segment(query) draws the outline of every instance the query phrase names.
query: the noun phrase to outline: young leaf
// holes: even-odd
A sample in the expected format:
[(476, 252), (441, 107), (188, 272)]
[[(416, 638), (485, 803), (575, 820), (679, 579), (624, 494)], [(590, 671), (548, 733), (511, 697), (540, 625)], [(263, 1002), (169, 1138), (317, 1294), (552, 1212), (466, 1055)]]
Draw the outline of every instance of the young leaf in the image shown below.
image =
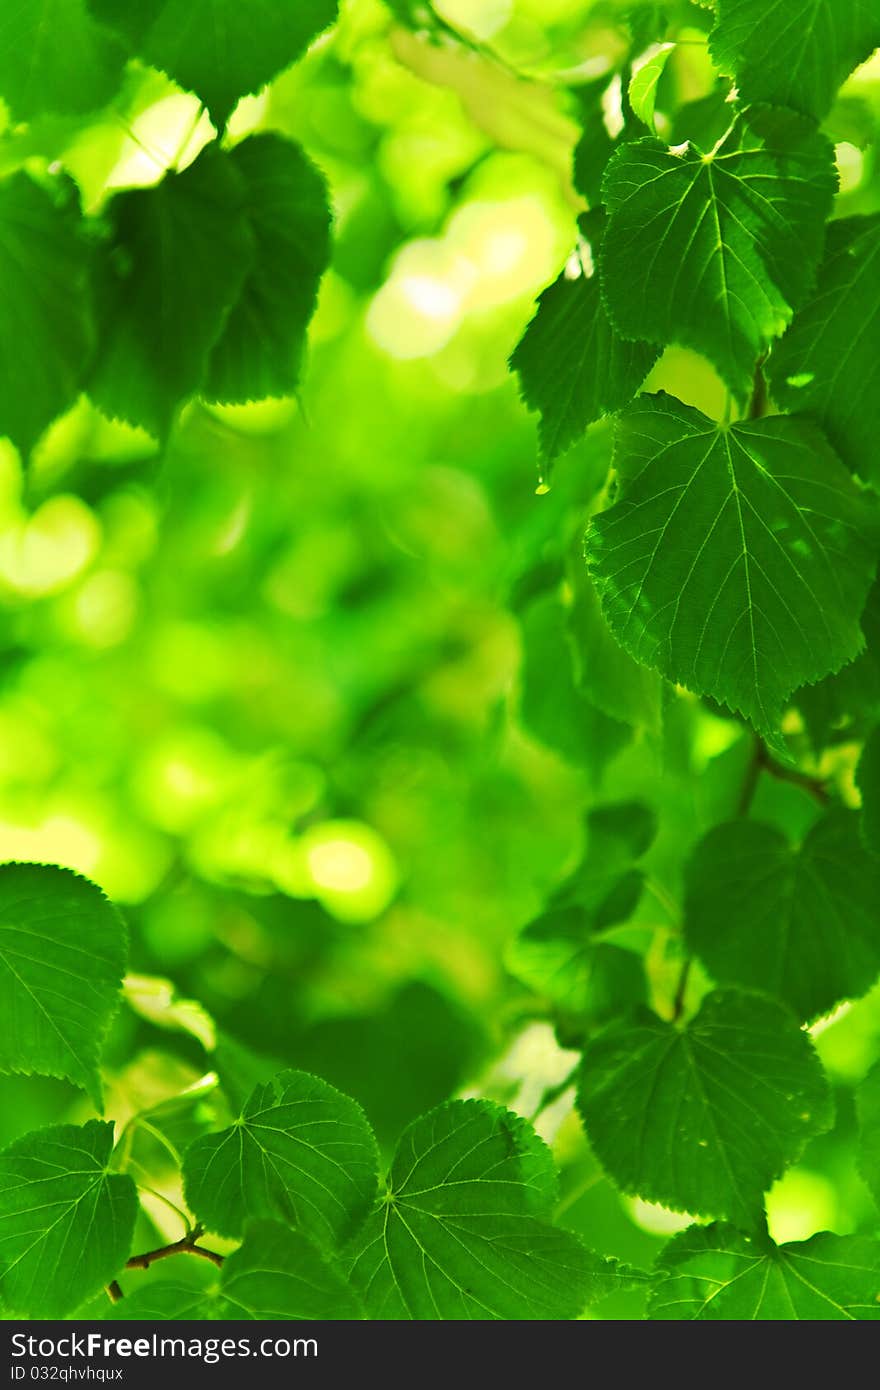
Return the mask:
[(253, 259), (253, 238), (244, 213), (245, 189), (241, 178), (228, 155), (210, 145), (189, 168), (179, 174), (168, 174), (157, 187), (117, 194), (106, 213), (113, 233), (99, 265), (96, 287), (99, 336), (96, 358), (88, 385), (89, 394), (103, 411), (164, 438), (178, 404), (198, 390), (204, 378), (210, 351), (222, 332), (230, 308), (238, 296)]
[(801, 1019), (813, 1020), (843, 999), (864, 995), (880, 972), (880, 862), (867, 853), (859, 839), (857, 814), (842, 808), (831, 810), (811, 828), (800, 847), (792, 847), (775, 828), (742, 819), (716, 827), (699, 843), (687, 867), (684, 924), (686, 942), (716, 980), (762, 989), (784, 1000)]
[(579, 438), (590, 423), (625, 406), (638, 389), (659, 356), (659, 348), (642, 342), (624, 340), (613, 329), (602, 302), (597, 276), (581, 270), (575, 277), (565, 271), (539, 298), (537, 310), (510, 359), (510, 368), (519, 375), (521, 395), (529, 410), (540, 412), (539, 438), (542, 458), (549, 464)]
[(720, 428), (696, 410), (663, 395), (641, 397), (618, 422), (615, 457), (621, 491), (613, 507), (593, 518), (586, 542), (587, 558), (608, 621), (619, 642), (638, 660), (656, 667), (669, 678), (743, 713), (764, 734), (773, 737), (786, 699), (799, 686), (836, 670), (860, 651), (864, 641), (859, 621), (876, 565), (878, 518), (871, 499), (857, 488), (816, 427), (807, 421), (776, 416)]
[(831, 1100), (827, 1081), (808, 1038), (785, 1008), (767, 998), (737, 990), (719, 990), (706, 997), (697, 1016), (683, 1030), (643, 1010), (614, 1022), (586, 1046), (577, 1100), (590, 1142), (604, 1168), (623, 1191), (694, 1215), (725, 1216), (749, 1228), (760, 1218), (763, 1194), (799, 1154), (806, 1140), (831, 1123)]
[(602, 252), (602, 286), (611, 320), (621, 336), (689, 347), (708, 357), (738, 400), (745, 405), (751, 394), (756, 361), (785, 327), (811, 287), (814, 271), (822, 251), (823, 227), (836, 186), (831, 147), (810, 122), (788, 111), (751, 108), (739, 116), (718, 148), (706, 153), (692, 145), (677, 153), (654, 138), (623, 145), (608, 164), (602, 192), (610, 216)]
[(744, 103), (767, 102), (789, 107), (820, 120), (829, 111), (839, 85), (855, 67), (868, 58), (880, 41), (880, 13), (874, 0), (779, 0), (769, 6), (765, 0), (717, 0), (717, 24), (710, 36), (710, 51), (717, 68), (735, 78), (740, 97)]
[[(880, 726), (874, 728), (864, 744), (856, 775), (856, 781), (862, 797), (861, 820), (862, 839), (873, 856), (880, 856)], [(880, 872), (880, 859), (876, 868)]]
[(781, 407), (817, 418), (848, 467), (869, 481), (880, 484), (876, 442), (880, 428), (880, 215), (830, 223), (826, 252), (814, 297), (802, 308), (769, 359), (768, 372), (773, 397)]
[(298, 382), (308, 323), (314, 311), (320, 279), (330, 259), (330, 213), (327, 190), (322, 177), (298, 147), (279, 135), (268, 133), (252, 137), (235, 147), (228, 158), (244, 182), (248, 221), (254, 236), (255, 259), (220, 337), (212, 351), (203, 394), (210, 399), (230, 403), (294, 394)]
[(555, 1176), (549, 1152), (522, 1118), (486, 1101), (451, 1101), (415, 1121), (402, 1135), (388, 1178), (388, 1190), (352, 1247), (352, 1279), (373, 1319), (459, 1320), (478, 1319), (529, 1320), (574, 1318), (607, 1284), (606, 1262), (586, 1251), (575, 1236), (548, 1224), (555, 1198)]
[(805, 1241), (778, 1246), (767, 1235), (749, 1236), (722, 1222), (703, 1227), (693, 1226), (674, 1238), (665, 1248), (657, 1264), (658, 1279), (649, 1295), (648, 1317), (653, 1320), (880, 1320), (880, 1242), (870, 1237), (822, 1232)]
[(24, 1135), (0, 1153), (0, 1303), (10, 1312), (38, 1318), (63, 1318), (113, 1279), (128, 1258), (138, 1205), (135, 1184), (129, 1176), (107, 1171), (113, 1144), (113, 1124), (92, 1120), (81, 1127), (66, 1124)]
[(127, 56), (118, 39), (93, 21), (84, 0), (5, 0), (0, 13), (0, 93), (17, 121), (29, 121), (47, 112), (71, 114), (85, 113), (105, 104), (118, 88)]
[(113, 1309), (111, 1317), (126, 1320), (358, 1320), (364, 1318), (360, 1301), (342, 1274), (304, 1234), (274, 1221), (264, 1220), (249, 1223), (242, 1246), (226, 1259), (221, 1272), (207, 1288), (194, 1288), (168, 1280), (135, 1290)]
[(164, 71), (181, 86), (196, 93), (207, 108), (215, 125), (221, 132), (240, 97), (255, 92), (300, 57), (314, 38), (336, 20), (337, 0), (248, 0), (188, 0), (183, 7), (175, 0), (87, 0), (97, 19), (122, 34), (136, 56)]
[(297, 1226), (323, 1244), (347, 1238), (364, 1217), (375, 1195), (378, 1157), (374, 1136), (358, 1104), (327, 1083), (303, 1072), (282, 1071), (269, 1083), (255, 1087), (238, 1120), (227, 1130), (198, 1139), (186, 1152), (183, 1169), (186, 1200), (191, 1210), (208, 1229), (227, 1236), (238, 1236), (249, 1218), (276, 1218)]
[(648, 56), (635, 67), (628, 88), (629, 103), (636, 117), (653, 132), (655, 128), (654, 120), (657, 88), (671, 54), (675, 48), (674, 43), (664, 43), (655, 46)]
[(104, 1036), (117, 1005), (127, 957), (127, 933), (121, 918), (95, 885), (67, 869), (31, 864), (0, 865), (0, 1070), (64, 1077), (85, 1090), (98, 1108), (101, 1104), (100, 1054)]
[(0, 281), (4, 288), (0, 304), (0, 429), (26, 457), (48, 424), (74, 402), (79, 391), (84, 365), (90, 351), (92, 334), (87, 294), (88, 260), (79, 214), (69, 183), (57, 183), (53, 190), (20, 171), (0, 183)]

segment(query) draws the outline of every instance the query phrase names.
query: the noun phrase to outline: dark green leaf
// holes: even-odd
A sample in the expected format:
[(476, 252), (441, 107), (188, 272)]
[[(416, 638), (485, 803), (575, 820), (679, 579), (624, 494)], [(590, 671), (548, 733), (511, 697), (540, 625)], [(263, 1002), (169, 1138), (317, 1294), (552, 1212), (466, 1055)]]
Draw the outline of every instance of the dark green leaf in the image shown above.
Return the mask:
[(805, 1241), (778, 1246), (766, 1236), (748, 1236), (723, 1222), (704, 1227), (693, 1226), (670, 1241), (658, 1262), (658, 1275), (663, 1275), (649, 1296), (648, 1317), (655, 1320), (877, 1320), (880, 1316), (880, 1242), (869, 1237), (822, 1232)]
[(710, 50), (716, 66), (735, 78), (740, 97), (745, 103), (770, 102), (821, 118), (830, 108), (838, 87), (855, 67), (868, 58), (880, 41), (880, 13), (874, 0), (776, 0), (769, 6), (765, 0), (717, 0), (717, 24), (710, 37)]
[(678, 343), (706, 355), (742, 404), (750, 398), (756, 361), (784, 328), (809, 291), (822, 249), (823, 226), (836, 186), (831, 147), (810, 122), (790, 112), (757, 108), (739, 115), (721, 145), (707, 153), (692, 145), (677, 153), (651, 138), (621, 147), (609, 163), (602, 190), (610, 216), (602, 254), (603, 291), (612, 322), (622, 336), (664, 344)]
[(246, 192), (248, 220), (254, 237), (255, 260), (220, 337), (212, 350), (204, 393), (209, 399), (232, 403), (293, 394), (298, 383), (308, 323), (314, 311), (320, 278), (328, 263), (330, 251), (330, 212), (324, 180), (299, 148), (276, 134), (261, 134), (244, 141), (229, 154), (230, 161), (242, 179)]
[(536, 313), (510, 359), (510, 366), (519, 376), (522, 398), (529, 409), (540, 413), (539, 437), (542, 457), (549, 463), (581, 437), (590, 423), (625, 406), (632, 398), (659, 356), (659, 349), (645, 343), (624, 340), (614, 331), (603, 305), (597, 276), (579, 264), (576, 275), (567, 270), (541, 295)]
[(864, 641), (858, 619), (875, 571), (878, 515), (868, 495), (861, 493), (812, 423), (778, 416), (721, 428), (698, 412), (663, 394), (639, 398), (618, 421), (615, 456), (621, 491), (614, 506), (594, 518), (587, 539), (587, 558), (609, 623), (620, 643), (638, 660), (657, 667), (667, 677), (745, 714), (763, 734), (774, 736), (787, 697), (799, 686), (834, 671), (859, 652)]
[(454, 1101), (415, 1121), (402, 1136), (388, 1179), (388, 1190), (352, 1248), (352, 1281), (361, 1292), (372, 1319), (462, 1320), (477, 1319), (529, 1320), (574, 1318), (589, 1300), (600, 1297), (609, 1277), (606, 1262), (586, 1251), (575, 1236), (548, 1224), (557, 1188), (549, 1152), (521, 1118), (486, 1101)]
[(90, 111), (107, 103), (119, 86), (126, 56), (120, 41), (91, 19), (85, 0), (5, 0), (0, 13), (0, 92), (16, 120), (28, 121), (46, 112), (78, 114)]
[(609, 1025), (585, 1050), (577, 1100), (591, 1144), (604, 1168), (623, 1191), (696, 1215), (726, 1216), (748, 1227), (760, 1217), (763, 1194), (800, 1153), (807, 1139), (827, 1128), (832, 1120), (829, 1087), (808, 1038), (785, 1008), (770, 999), (737, 990), (722, 990), (707, 996), (697, 1016), (683, 1029), (664, 1022), (644, 1010)]
[(122, 34), (136, 55), (167, 73), (181, 86), (196, 93), (208, 109), (215, 126), (222, 130), (240, 97), (255, 92), (300, 57), (313, 39), (336, 19), (338, 0), (247, 0), (188, 0), (184, 6), (173, 0), (87, 0), (92, 11), (100, 21)]
[(29, 864), (0, 865), (0, 1070), (65, 1077), (87, 1092), (98, 1108), (101, 1104), (100, 1053), (109, 1022), (117, 1006), (127, 955), (127, 932), (119, 915), (94, 884), (63, 868)]
[(566, 615), (558, 596), (551, 592), (531, 602), (522, 619), (524, 654), (520, 708), (522, 721), (533, 735), (574, 763), (583, 763), (593, 775), (626, 744), (631, 735), (630, 729), (620, 721), (610, 718), (589, 701), (576, 685), (573, 673), (573, 653), (566, 629)]
[(82, 1126), (62, 1125), (27, 1134), (0, 1153), (0, 1301), (10, 1312), (41, 1318), (63, 1318), (114, 1278), (128, 1258), (137, 1210), (137, 1192), (131, 1177), (107, 1171), (113, 1144), (113, 1124), (91, 1121)]
[(826, 254), (815, 295), (796, 316), (784, 339), (774, 348), (768, 366), (772, 395), (781, 407), (817, 418), (849, 467), (866, 479), (880, 484), (876, 443), (880, 426), (880, 215), (836, 221), (829, 228)]
[(87, 388), (98, 406), (109, 415), (143, 427), (159, 438), (167, 435), (176, 407), (201, 387), (210, 355), (253, 262), (253, 239), (245, 215), (245, 187), (229, 156), (210, 145), (184, 173), (167, 175), (157, 187), (121, 193), (108, 206), (107, 217), (112, 233), (99, 267), (96, 286), (99, 338), (96, 360)]
[(78, 210), (69, 183), (43, 186), (22, 171), (0, 183), (0, 282), (4, 288), (0, 302), (0, 434), (6, 434), (26, 456), (49, 423), (76, 401), (92, 338), (87, 292), (88, 259)]
[(791, 846), (779, 830), (744, 819), (716, 827), (699, 843), (687, 867), (684, 930), (687, 943), (717, 981), (763, 989), (785, 1001), (802, 1019), (813, 1020), (844, 998), (864, 995), (880, 972), (880, 862), (865, 851), (859, 836), (857, 814), (840, 808), (830, 811), (811, 828), (800, 846)]
[(230, 1237), (240, 1235), (248, 1218), (276, 1217), (297, 1226), (323, 1244), (348, 1237), (364, 1217), (374, 1197), (377, 1177), (378, 1153), (372, 1132), (358, 1104), (325, 1082), (304, 1072), (282, 1071), (269, 1083), (256, 1087), (232, 1128), (198, 1139), (186, 1153), (183, 1170), (186, 1198), (190, 1209), (208, 1229)]

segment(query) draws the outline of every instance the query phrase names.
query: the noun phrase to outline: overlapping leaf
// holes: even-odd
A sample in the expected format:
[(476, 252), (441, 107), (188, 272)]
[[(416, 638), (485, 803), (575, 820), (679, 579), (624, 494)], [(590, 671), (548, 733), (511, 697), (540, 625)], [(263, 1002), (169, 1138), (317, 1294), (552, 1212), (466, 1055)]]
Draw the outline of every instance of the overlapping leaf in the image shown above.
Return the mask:
[(5, 0), (0, 12), (0, 92), (16, 120), (28, 121), (46, 112), (85, 113), (107, 103), (119, 85), (126, 57), (122, 43), (91, 17), (85, 0)]
[(659, 356), (659, 348), (640, 341), (628, 341), (615, 332), (602, 301), (598, 278), (589, 262), (580, 260), (573, 275), (568, 269), (541, 295), (536, 312), (510, 360), (510, 368), (518, 373), (523, 400), (529, 409), (540, 412), (539, 438), (542, 456), (549, 463), (573, 444), (594, 421), (625, 406), (634, 395)]
[(127, 956), (127, 934), (120, 917), (94, 884), (65, 869), (31, 864), (0, 865), (0, 1071), (14, 1071), (64, 1077), (85, 1090), (98, 1107), (101, 1102), (99, 1058), (104, 1036), (117, 1004)]
[(823, 227), (836, 185), (831, 148), (810, 122), (790, 112), (753, 107), (740, 115), (717, 148), (706, 153), (692, 145), (676, 152), (654, 138), (623, 145), (608, 164), (602, 194), (610, 216), (602, 252), (603, 290), (611, 321), (622, 336), (663, 344), (679, 343), (706, 355), (735, 395), (744, 404), (751, 394), (756, 361), (785, 327), (810, 290), (823, 245)]
[(166, 72), (181, 86), (196, 93), (206, 105), (217, 128), (222, 129), (240, 97), (257, 91), (303, 53), (311, 41), (335, 20), (338, 0), (247, 0), (188, 0), (184, 6), (173, 0), (87, 0), (95, 17), (122, 35), (135, 55)]
[(185, 1194), (190, 1208), (208, 1229), (230, 1237), (240, 1235), (248, 1218), (276, 1218), (299, 1227), (324, 1245), (347, 1237), (365, 1215), (375, 1195), (378, 1160), (375, 1138), (358, 1104), (322, 1080), (303, 1072), (283, 1071), (269, 1083), (256, 1086), (233, 1127), (197, 1140), (184, 1155)]
[(315, 307), (319, 283), (330, 257), (330, 212), (325, 184), (300, 148), (276, 134), (261, 134), (244, 141), (230, 153), (230, 162), (241, 178), (245, 190), (247, 217), (254, 239), (254, 259), (237, 300), (212, 351), (203, 393), (212, 400), (238, 402), (293, 394), (298, 383), (307, 326)]
[(360, 1302), (343, 1275), (306, 1236), (277, 1222), (266, 1220), (249, 1223), (242, 1246), (226, 1259), (219, 1276), (213, 1275), (207, 1287), (199, 1288), (166, 1279), (127, 1293), (123, 1302), (115, 1306), (112, 1316), (124, 1320), (162, 1321), (167, 1320), (357, 1320), (364, 1317)]
[(562, 1319), (576, 1317), (588, 1300), (612, 1290), (616, 1270), (584, 1249), (576, 1237), (549, 1224), (557, 1186), (549, 1153), (522, 1119), (486, 1101), (457, 1101), (443, 1105), (413, 1123), (403, 1135), (389, 1173), (388, 1190), (352, 1248), (352, 1281), (362, 1294), (369, 1316), (378, 1319)]
[(0, 1304), (13, 1313), (42, 1318), (63, 1318), (114, 1278), (129, 1256), (137, 1208), (137, 1192), (131, 1177), (107, 1171), (113, 1144), (113, 1124), (91, 1121), (80, 1127), (65, 1124), (24, 1135), (0, 1153)]
[(773, 397), (781, 407), (816, 417), (848, 466), (869, 481), (880, 483), (876, 441), (880, 430), (880, 216), (876, 216), (844, 219), (830, 224), (825, 259), (820, 271), (816, 293), (795, 318), (784, 338), (774, 349), (768, 364)]
[(717, 981), (763, 989), (787, 1002), (800, 1018), (810, 1020), (830, 1010), (840, 1000), (865, 994), (880, 972), (880, 861), (865, 851), (859, 836), (857, 814), (841, 808), (826, 813), (811, 829), (799, 847), (791, 846), (778, 830), (745, 819), (717, 826), (699, 843), (687, 867), (684, 929), (687, 943)]
[(655, 1320), (880, 1320), (880, 1242), (869, 1237), (822, 1232), (805, 1241), (778, 1246), (766, 1236), (749, 1236), (724, 1223), (715, 1223), (706, 1227), (693, 1226), (670, 1241), (657, 1264), (660, 1277), (649, 1297), (648, 1317)]
[(566, 614), (559, 597), (552, 593), (542, 595), (530, 604), (522, 618), (524, 654), (520, 706), (521, 720), (533, 735), (574, 763), (582, 764), (595, 775), (608, 760), (623, 747), (631, 736), (631, 730), (622, 722), (610, 717), (592, 703), (575, 682), (573, 671), (573, 651), (566, 628)]
[(181, 174), (168, 174), (157, 187), (117, 194), (106, 211), (112, 234), (98, 269), (96, 288), (99, 337), (95, 363), (89, 379), (88, 391), (104, 413), (141, 426), (160, 438), (168, 432), (176, 407), (202, 385), (210, 355), (254, 260), (253, 236), (245, 215), (246, 189), (231, 159), (211, 145)]
[(587, 557), (608, 622), (619, 641), (637, 660), (656, 667), (667, 677), (745, 714), (763, 734), (773, 736), (785, 701), (796, 688), (836, 670), (860, 651), (864, 639), (858, 622), (876, 567), (877, 513), (868, 495), (861, 493), (814, 425), (804, 420), (776, 416), (723, 428), (666, 395), (640, 397), (619, 420), (615, 453), (620, 489), (616, 504), (594, 518), (587, 536)]
[(734, 77), (743, 102), (768, 102), (792, 108), (819, 119), (829, 111), (839, 85), (880, 43), (880, 13), (874, 0), (777, 0), (769, 6), (765, 0), (717, 0), (717, 24), (710, 37), (710, 51), (718, 68)]
[(92, 336), (87, 290), (88, 257), (72, 186), (66, 183), (40, 184), (21, 171), (0, 183), (0, 389), (0, 434), (7, 436), (26, 455), (50, 422), (76, 400)]
[(614, 1022), (586, 1046), (577, 1101), (593, 1148), (606, 1171), (624, 1191), (697, 1215), (728, 1217), (746, 1228), (757, 1223), (762, 1207), (762, 1194), (797, 1156), (808, 1138), (828, 1127), (832, 1116), (828, 1084), (808, 1038), (784, 1007), (759, 995), (737, 990), (720, 990), (706, 997), (698, 1014), (683, 1030), (643, 1010)]

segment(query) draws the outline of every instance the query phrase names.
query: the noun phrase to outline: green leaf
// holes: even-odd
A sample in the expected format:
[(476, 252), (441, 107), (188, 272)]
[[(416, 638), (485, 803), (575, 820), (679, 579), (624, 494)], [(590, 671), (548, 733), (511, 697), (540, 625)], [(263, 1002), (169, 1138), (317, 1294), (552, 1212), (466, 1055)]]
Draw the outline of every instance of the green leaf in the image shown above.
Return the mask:
[(557, 594), (544, 594), (531, 603), (522, 618), (524, 656), (521, 683), (520, 712), (523, 724), (534, 736), (572, 762), (584, 765), (594, 777), (609, 759), (624, 746), (631, 736), (631, 730), (623, 723), (609, 717), (594, 705), (576, 685), (573, 672), (573, 653), (566, 628), (566, 615)]
[(452, 1101), (416, 1120), (402, 1135), (388, 1178), (388, 1189), (352, 1248), (352, 1280), (373, 1319), (456, 1320), (483, 1319), (524, 1320), (573, 1318), (608, 1285), (607, 1263), (586, 1251), (575, 1236), (548, 1224), (557, 1191), (550, 1153), (523, 1119), (487, 1101)]
[(880, 719), (880, 584), (876, 580), (869, 593), (860, 622), (865, 636), (865, 648), (854, 661), (815, 685), (803, 687), (794, 698), (802, 713), (813, 747), (819, 750), (836, 740), (852, 738), (854, 730), (860, 737), (866, 725), (871, 726)]
[(648, 56), (636, 66), (629, 83), (628, 92), (629, 103), (635, 116), (653, 132), (655, 128), (654, 121), (657, 87), (665, 69), (668, 60), (675, 47), (674, 43), (664, 43), (655, 46)]
[(634, 395), (659, 356), (659, 349), (646, 343), (626, 341), (615, 332), (602, 303), (598, 278), (579, 263), (577, 275), (566, 270), (540, 297), (535, 314), (510, 359), (510, 368), (519, 375), (521, 395), (528, 409), (540, 413), (539, 438), (542, 458), (549, 463), (571, 446), (594, 421), (623, 407)]
[(873, 1194), (876, 1203), (880, 1206), (880, 1061), (871, 1068), (858, 1087), (856, 1093), (859, 1137), (858, 1144), (858, 1166), (862, 1176)]
[(299, 379), (308, 323), (315, 309), (320, 278), (329, 263), (331, 217), (325, 181), (298, 147), (277, 134), (260, 134), (237, 145), (228, 157), (246, 188), (247, 214), (255, 244), (255, 261), (246, 278), (239, 297), (212, 352), (204, 392), (209, 399), (233, 403), (294, 394)]
[(573, 650), (576, 685), (590, 702), (610, 718), (659, 734), (662, 722), (663, 682), (658, 672), (638, 663), (618, 642), (605, 619), (595, 585), (583, 562), (583, 540), (579, 533), (576, 561), (569, 569), (567, 579), (572, 595), (568, 616), (568, 628)]
[(76, 114), (91, 111), (105, 104), (117, 90), (127, 56), (118, 39), (92, 20), (84, 0), (4, 0), (0, 20), (0, 93), (17, 121), (28, 121), (46, 112)]
[(76, 400), (92, 337), (87, 294), (88, 261), (85, 242), (81, 234), (81, 220), (69, 181), (40, 184), (22, 171), (0, 183), (0, 282), (4, 286), (0, 306), (0, 429), (26, 457), (46, 426)]
[(815, 417), (850, 468), (875, 484), (880, 483), (876, 443), (880, 426), (880, 215), (836, 221), (829, 226), (826, 253), (814, 297), (796, 316), (784, 338), (773, 350), (768, 366), (771, 391), (780, 407)]
[[(628, 1003), (646, 1002), (643, 965), (640, 959), (612, 945), (596, 941), (594, 928), (588, 913), (576, 906), (549, 910), (530, 923), (509, 943), (505, 953), (505, 965), (512, 974), (541, 996), (548, 998), (566, 1014), (604, 1020), (618, 1012), (624, 1000)], [(635, 905), (633, 901), (618, 919), (625, 920)]]
[(129, 1257), (138, 1203), (135, 1185), (130, 1177), (107, 1171), (113, 1144), (113, 1124), (92, 1120), (82, 1126), (62, 1125), (26, 1134), (0, 1153), (0, 1301), (10, 1312), (33, 1317), (62, 1318), (113, 1279)]
[(658, 667), (665, 676), (743, 713), (765, 735), (773, 737), (786, 699), (801, 684), (821, 678), (857, 655), (864, 641), (858, 620), (875, 570), (878, 529), (876, 508), (856, 486), (812, 422), (779, 416), (719, 427), (697, 411), (663, 394), (641, 397), (618, 422), (615, 453), (620, 489), (615, 506), (593, 518), (586, 543), (588, 561), (611, 631), (636, 660)]
[(656, 1283), (649, 1297), (648, 1317), (653, 1320), (877, 1320), (880, 1316), (880, 1242), (869, 1237), (822, 1232), (805, 1241), (778, 1246), (765, 1235), (752, 1237), (722, 1222), (705, 1227), (693, 1226), (674, 1238), (660, 1255), (657, 1273), (667, 1275)]
[(547, 911), (525, 926), (507, 946), (504, 962), (512, 974), (567, 1012), (593, 1018), (613, 1012), (625, 998), (630, 1003), (645, 1002), (644, 973), (641, 961), (613, 946), (596, 941), (597, 934), (627, 920), (635, 910), (643, 889), (643, 876), (633, 863), (647, 850), (656, 832), (656, 818), (651, 808), (635, 801), (594, 806), (586, 816), (587, 848), (581, 862), (549, 898)]
[(856, 774), (856, 782), (860, 791), (862, 800), (861, 815), (861, 832), (865, 844), (872, 855), (880, 856), (880, 726), (873, 729), (864, 745)]
[(612, 322), (622, 336), (688, 347), (706, 355), (742, 405), (750, 398), (757, 359), (783, 331), (808, 292), (822, 251), (823, 227), (836, 186), (831, 147), (810, 122), (788, 111), (753, 108), (739, 116), (720, 145), (708, 154), (693, 145), (675, 153), (656, 138), (623, 145), (608, 164), (602, 191), (610, 216), (602, 253), (603, 291)]
[(684, 1028), (666, 1023), (644, 1010), (612, 1023), (585, 1048), (577, 1101), (591, 1145), (606, 1171), (623, 1191), (694, 1215), (725, 1216), (748, 1228), (759, 1220), (763, 1194), (799, 1154), (808, 1138), (830, 1126), (832, 1112), (829, 1086), (808, 1037), (784, 1007), (762, 996), (736, 990), (719, 990), (706, 997), (697, 1016)]
[(157, 187), (121, 193), (110, 202), (106, 214), (112, 234), (99, 266), (96, 285), (99, 337), (96, 359), (88, 384), (89, 393), (104, 413), (142, 427), (160, 439), (167, 434), (177, 405), (200, 388), (211, 353), (253, 262), (253, 238), (244, 214), (245, 187), (229, 156), (211, 145), (181, 174), (168, 174)]
[(110, 1020), (116, 1009), (127, 957), (127, 933), (121, 918), (95, 885), (67, 869), (31, 864), (0, 865), (0, 1070), (64, 1077), (85, 1090), (98, 1108), (101, 1104), (100, 1053)]
[(87, 0), (92, 11), (100, 21), (122, 34), (136, 55), (164, 71), (182, 87), (196, 93), (207, 108), (215, 125), (221, 132), (239, 99), (258, 90), (302, 55), (313, 39), (337, 18), (337, 0), (248, 0), (191, 0), (183, 7), (175, 0)]
[(808, 832), (801, 846), (792, 846), (774, 827), (743, 820), (717, 826), (699, 843), (687, 867), (684, 923), (685, 941), (717, 981), (762, 989), (784, 1000), (801, 1019), (813, 1020), (845, 998), (865, 994), (880, 972), (880, 860), (872, 860), (859, 839), (857, 814), (839, 807), (825, 814)]
[(710, 37), (710, 52), (717, 68), (735, 78), (740, 97), (744, 103), (767, 102), (792, 108), (819, 119), (827, 113), (843, 80), (880, 45), (880, 13), (874, 0), (778, 0), (770, 6), (763, 0), (719, 0), (717, 24)]
[(235, 1123), (223, 1132), (198, 1139), (186, 1152), (183, 1170), (186, 1199), (190, 1209), (208, 1229), (232, 1238), (240, 1235), (248, 1218), (276, 1217), (297, 1226), (323, 1244), (347, 1238), (364, 1217), (375, 1195), (379, 1153), (371, 1130), (358, 1104), (325, 1082), (304, 1072), (282, 1071), (270, 1082), (256, 1087)]
[(249, 1222), (242, 1246), (226, 1258), (219, 1276), (207, 1288), (195, 1288), (168, 1280), (128, 1292), (109, 1316), (123, 1320), (361, 1320), (364, 1314), (360, 1301), (338, 1268), (303, 1234), (271, 1220)]

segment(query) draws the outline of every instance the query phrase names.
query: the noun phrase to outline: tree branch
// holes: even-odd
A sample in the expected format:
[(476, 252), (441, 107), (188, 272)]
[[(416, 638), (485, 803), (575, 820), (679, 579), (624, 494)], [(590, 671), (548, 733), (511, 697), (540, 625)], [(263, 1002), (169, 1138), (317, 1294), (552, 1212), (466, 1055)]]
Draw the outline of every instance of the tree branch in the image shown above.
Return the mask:
[(762, 770), (775, 779), (801, 788), (821, 805), (826, 806), (831, 798), (825, 781), (795, 768), (791, 768), (776, 762), (769, 754), (762, 740), (756, 739), (737, 808), (737, 816), (747, 816)]
[[(125, 1270), (147, 1270), (154, 1262), (179, 1254), (187, 1254), (206, 1259), (219, 1268), (223, 1266), (225, 1256), (196, 1244), (203, 1232), (201, 1226), (197, 1226), (185, 1236), (175, 1242), (129, 1258), (124, 1266)], [(112, 1303), (118, 1303), (125, 1295), (117, 1280), (113, 1280), (106, 1288), (107, 1295)]]

